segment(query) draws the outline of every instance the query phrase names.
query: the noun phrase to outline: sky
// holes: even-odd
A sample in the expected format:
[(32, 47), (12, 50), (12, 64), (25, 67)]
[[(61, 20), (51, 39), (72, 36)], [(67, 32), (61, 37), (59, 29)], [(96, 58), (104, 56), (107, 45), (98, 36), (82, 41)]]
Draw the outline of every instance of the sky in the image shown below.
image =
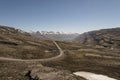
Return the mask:
[(120, 27), (120, 0), (0, 0), (0, 25), (12, 26), (13, 27), (21, 29), (25, 31), (59, 31), (66, 32), (81, 33), (93, 30), (103, 29), (110, 28)]

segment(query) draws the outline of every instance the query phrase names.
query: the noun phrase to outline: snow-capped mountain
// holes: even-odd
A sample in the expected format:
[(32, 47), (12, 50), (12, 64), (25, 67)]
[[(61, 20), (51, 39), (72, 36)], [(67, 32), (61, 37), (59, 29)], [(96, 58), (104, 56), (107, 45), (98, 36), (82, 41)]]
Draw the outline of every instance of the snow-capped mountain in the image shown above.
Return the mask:
[(49, 39), (61, 41), (70, 41), (77, 37), (79, 34), (77, 33), (69, 33), (71, 32), (67, 33), (65, 32), (61, 32), (47, 31), (35, 31), (37, 32), (32, 32), (32, 34), (40, 38), (42, 37), (43, 38), (44, 36), (44, 39)]

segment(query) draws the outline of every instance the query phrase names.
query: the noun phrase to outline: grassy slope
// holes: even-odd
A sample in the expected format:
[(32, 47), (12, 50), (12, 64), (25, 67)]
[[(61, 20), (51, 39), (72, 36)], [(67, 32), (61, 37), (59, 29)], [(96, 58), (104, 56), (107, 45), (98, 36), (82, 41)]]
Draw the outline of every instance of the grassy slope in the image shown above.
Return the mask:
[(0, 26), (0, 56), (16, 58), (29, 59), (33, 59), (37, 58), (35, 59), (42, 58), (46, 58), (58, 55), (59, 52), (58, 51), (56, 47), (53, 43), (52, 41), (46, 40), (41, 40), (38, 38), (31, 36), (30, 34), (17, 29), (12, 28), (3, 26)]
[[(59, 52), (56, 47), (54, 43), (53, 45), (53, 42), (48, 40), (42, 40), (38, 38), (31, 36), (30, 34), (17, 29), (12, 28), (4, 26), (0, 26), (0, 57), (18, 58), (25, 59), (35, 59), (46, 58), (58, 55)], [(30, 70), (34, 71), (38, 70), (37, 72), (44, 74), (45, 77), (45, 75), (49, 75), (53, 74), (50, 72), (54, 72), (54, 74), (60, 74), (57, 76), (53, 75), (53, 77), (55, 77), (59, 80), (63, 80), (65, 72), (67, 74), (66, 77), (72, 77), (76, 80), (85, 80), (85, 79), (72, 75), (66, 71), (61, 73), (58, 72), (62, 70), (58, 70), (53, 68), (46, 67), (41, 65), (41, 63), (37, 62), (28, 63), (24, 62), (8, 61), (0, 61), (0, 80), (27, 80), (29, 79), (24, 76), (27, 71)], [(45, 78), (49, 78), (47, 79), (51, 78), (49, 76)], [(60, 76), (61, 78), (61, 79), (56, 77)], [(38, 64), (38, 69), (37, 67)], [(52, 78), (51, 80), (53, 80)], [(55, 78), (54, 80), (56, 80)], [(40, 76), (41, 78), (41, 75)]]
[[(58, 42), (60, 46), (65, 51), (66, 57), (64, 60), (60, 61), (56, 61), (47, 63), (43, 63), (44, 66), (47, 66), (58, 69), (59, 70), (67, 70), (72, 72), (79, 71), (88, 71), (98, 73), (105, 74), (111, 77), (115, 78), (119, 80), (120, 78), (120, 59), (110, 59), (106, 58), (89, 56), (84, 56), (89, 53), (90, 54), (98, 55), (98, 54), (103, 56), (106, 55), (110, 55), (114, 57), (116, 56), (120, 56), (120, 52), (119, 50), (117, 51), (111, 50), (107, 48), (102, 49), (94, 48), (83, 45), (76, 44), (65, 42)], [(6, 31), (2, 29), (0, 29), (0, 56), (3, 56), (17, 58), (29, 59), (38, 58), (45, 58), (50, 57), (50, 55), (45, 56), (45, 53), (43, 56), (44, 51), (46, 50), (50, 51), (55, 54), (51, 55), (51, 56), (55, 56), (56, 54), (57, 52), (53, 50), (57, 50), (54, 44), (50, 41), (39, 40), (39, 39), (33, 37), (27, 33), (23, 32), (22, 33), (18, 30), (11, 29), (7, 28), (7, 30), (9, 29), (10, 31)], [(0, 61), (0, 79), (5, 80), (26, 80), (25, 76), (24, 78), (25, 71), (27, 71), (33, 68), (29, 68), (29, 66), (36, 65), (35, 63), (31, 63), (15, 62), (4, 61)], [(39, 68), (42, 70), (45, 70), (41, 68)], [(77, 80), (81, 80), (83, 79), (79, 79)], [(40, 64), (39, 62), (38, 64)], [(36, 53), (38, 54), (35, 54)]]
[(119, 52), (112, 51), (109, 49), (99, 49), (85, 46), (77, 44), (75, 45), (74, 43), (72, 46), (72, 43), (63, 42), (59, 42), (59, 45), (62, 46), (60, 47), (64, 49), (66, 56), (66, 58), (64, 60), (51, 63), (47, 63), (43, 65), (53, 67), (60, 69), (65, 69), (69, 70), (73, 72), (78, 71), (87, 71), (94, 72), (100, 74), (104, 74), (117, 79), (119, 80), (120, 78), (120, 59), (118, 59), (112, 58), (112, 59), (100, 57), (94, 56), (85, 56), (85, 54), (86, 54), (90, 53), (89, 54), (106, 56), (106, 54), (108, 55), (112, 55), (110, 56), (115, 57), (117, 53), (118, 57), (119, 55), (120, 57)]

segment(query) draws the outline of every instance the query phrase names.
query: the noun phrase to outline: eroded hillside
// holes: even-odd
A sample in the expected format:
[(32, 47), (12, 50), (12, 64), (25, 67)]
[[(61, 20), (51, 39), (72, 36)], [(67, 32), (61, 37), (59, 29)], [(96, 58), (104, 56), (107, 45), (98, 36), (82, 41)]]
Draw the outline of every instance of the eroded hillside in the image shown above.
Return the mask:
[(87, 45), (99, 47), (103, 48), (101, 47), (105, 48), (103, 47), (108, 48), (112, 48), (110, 49), (118, 48), (119, 50), (120, 46), (120, 28), (113, 28), (111, 29), (104, 29), (96, 31), (87, 32), (82, 34), (75, 39), (74, 41)]

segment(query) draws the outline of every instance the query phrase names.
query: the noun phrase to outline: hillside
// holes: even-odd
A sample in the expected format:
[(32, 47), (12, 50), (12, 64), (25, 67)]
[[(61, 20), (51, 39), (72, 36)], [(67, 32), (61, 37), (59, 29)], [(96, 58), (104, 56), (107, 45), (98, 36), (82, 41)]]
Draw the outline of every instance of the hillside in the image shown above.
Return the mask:
[[(66, 58), (60, 61), (56, 61), (51, 63), (47, 63), (43, 64), (44, 66), (55, 67), (55, 68), (68, 70), (72, 72), (80, 71), (84, 71), (96, 73), (101, 74), (107, 75), (107, 76), (115, 78), (115, 80), (120, 80), (120, 49), (118, 44), (117, 44), (119, 40), (119, 28), (115, 28), (117, 29), (107, 29), (107, 32), (103, 30), (97, 31), (93, 31), (86, 33), (85, 33), (81, 35), (73, 42), (71, 42), (57, 41), (58, 45), (63, 49), (64, 53), (66, 56)], [(106, 38), (102, 38), (106, 40), (107, 35), (113, 36), (114, 34), (114, 37), (112, 37), (115, 45), (103, 46), (102, 42), (101, 44), (98, 44), (96, 40), (93, 39), (99, 38), (101, 39), (104, 35), (105, 37)], [(98, 32), (102, 35), (97, 36), (95, 36), (96, 35), (98, 34)], [(108, 42), (104, 42), (104, 43), (109, 44)], [(91, 35), (87, 35), (90, 33)], [(94, 38), (93, 36), (92, 36), (94, 33)], [(108, 37), (107, 39), (109, 39)], [(97, 80), (96, 78), (95, 80)], [(103, 78), (102, 80), (104, 80)]]
[[(96, 31), (92, 31), (79, 36), (80, 37), (76, 38), (74, 42), (58, 41), (51, 41), (42, 35), (42, 37), (37, 37), (21, 30), (5, 26), (0, 26), (0, 73), (0, 79), (5, 80), (29, 80), (29, 78), (24, 75), (29, 71), (31, 71), (31, 77), (34, 78), (37, 76), (39, 79), (46, 80), (87, 80), (73, 74), (74, 72), (83, 71), (90, 72), (98, 74), (106, 75), (109, 77), (115, 78), (116, 80), (120, 80), (120, 52), (118, 42), (119, 44), (119, 28), (109, 29), (100, 30)], [(43, 59), (44, 61), (43, 62), (30, 60), (30, 59)], [(101, 39), (103, 39), (103, 42), (110, 45), (106, 47), (102, 42), (101, 44)], [(54, 59), (46, 62), (45, 59), (52, 59), (49, 57), (56, 58), (58, 59)], [(17, 58), (17, 60), (9, 60), (9, 59), (13, 59), (11, 58)], [(110, 44), (111, 39), (114, 45)], [(29, 59), (29, 60), (21, 61), (20, 59), (24, 60), (25, 59)], [(7, 60), (3, 59), (1, 59), (3, 57), (7, 58)], [(61, 56), (61, 52), (63, 56), (59, 58), (57, 57)], [(100, 39), (98, 40), (95, 39)]]
[(46, 58), (51, 57), (57, 55), (58, 55), (59, 52), (58, 51), (56, 47), (52, 41), (46, 40), (42, 40), (33, 36), (30, 36), (32, 35), (19, 29), (17, 29), (5, 26), (0, 26), (0, 56), (5, 57), (17, 58), (24, 59), (33, 59)]
[(74, 41), (85, 45), (93, 46), (101, 48), (112, 48), (110, 49), (118, 48), (119, 50), (120, 46), (120, 28), (112, 28), (110, 29), (103, 29), (95, 31), (87, 32), (80, 35), (76, 38), (75, 37)]
[(56, 68), (65, 69), (69, 70), (73, 72), (80, 71), (94, 72), (95, 73), (107, 75), (111, 77), (113, 77), (117, 80), (120, 80), (120, 47), (120, 28), (115, 28), (111, 29), (105, 29), (94, 31), (88, 32), (80, 35), (76, 38), (75, 38), (73, 42), (69, 43), (70, 42), (64, 42), (59, 41), (57, 42), (61, 47), (64, 51), (65, 54), (67, 55), (65, 59), (61, 61), (57, 61), (53, 63), (45, 64), (43, 65), (51, 66)]
[[(57, 61), (56, 59), (53, 61), (48, 61), (44, 62), (44, 60), (48, 59), (49, 60), (52, 58), (56, 58), (60, 57), (58, 56), (60, 52), (57, 50), (61, 48), (60, 47), (58, 48), (59, 45), (55, 45), (55, 44), (53, 41), (40, 39), (41, 38), (37, 38), (30, 34), (21, 30), (5, 26), (0, 26), (0, 64), (0, 80), (30, 80), (29, 77), (29, 76), (24, 76), (29, 72), (27, 71), (31, 71), (30, 75), (34, 80), (38, 80), (38, 79), (35, 79), (36, 77), (40, 79), (39, 80), (71, 80), (87, 80), (85, 79), (80, 77), (72, 74), (72, 72), (68, 70), (53, 68), (55, 67), (48, 67), (41, 64), (45, 63), (52, 63)], [(39, 61), (32, 61), (32, 59), (36, 59), (35, 60), (39, 59), (43, 60), (43, 62)], [(15, 60), (10, 60), (10, 59), (14, 59)], [(1, 59), (4, 58), (6, 59)], [(25, 60), (28, 59), (30, 60)], [(23, 60), (25, 61), (20, 61)]]

